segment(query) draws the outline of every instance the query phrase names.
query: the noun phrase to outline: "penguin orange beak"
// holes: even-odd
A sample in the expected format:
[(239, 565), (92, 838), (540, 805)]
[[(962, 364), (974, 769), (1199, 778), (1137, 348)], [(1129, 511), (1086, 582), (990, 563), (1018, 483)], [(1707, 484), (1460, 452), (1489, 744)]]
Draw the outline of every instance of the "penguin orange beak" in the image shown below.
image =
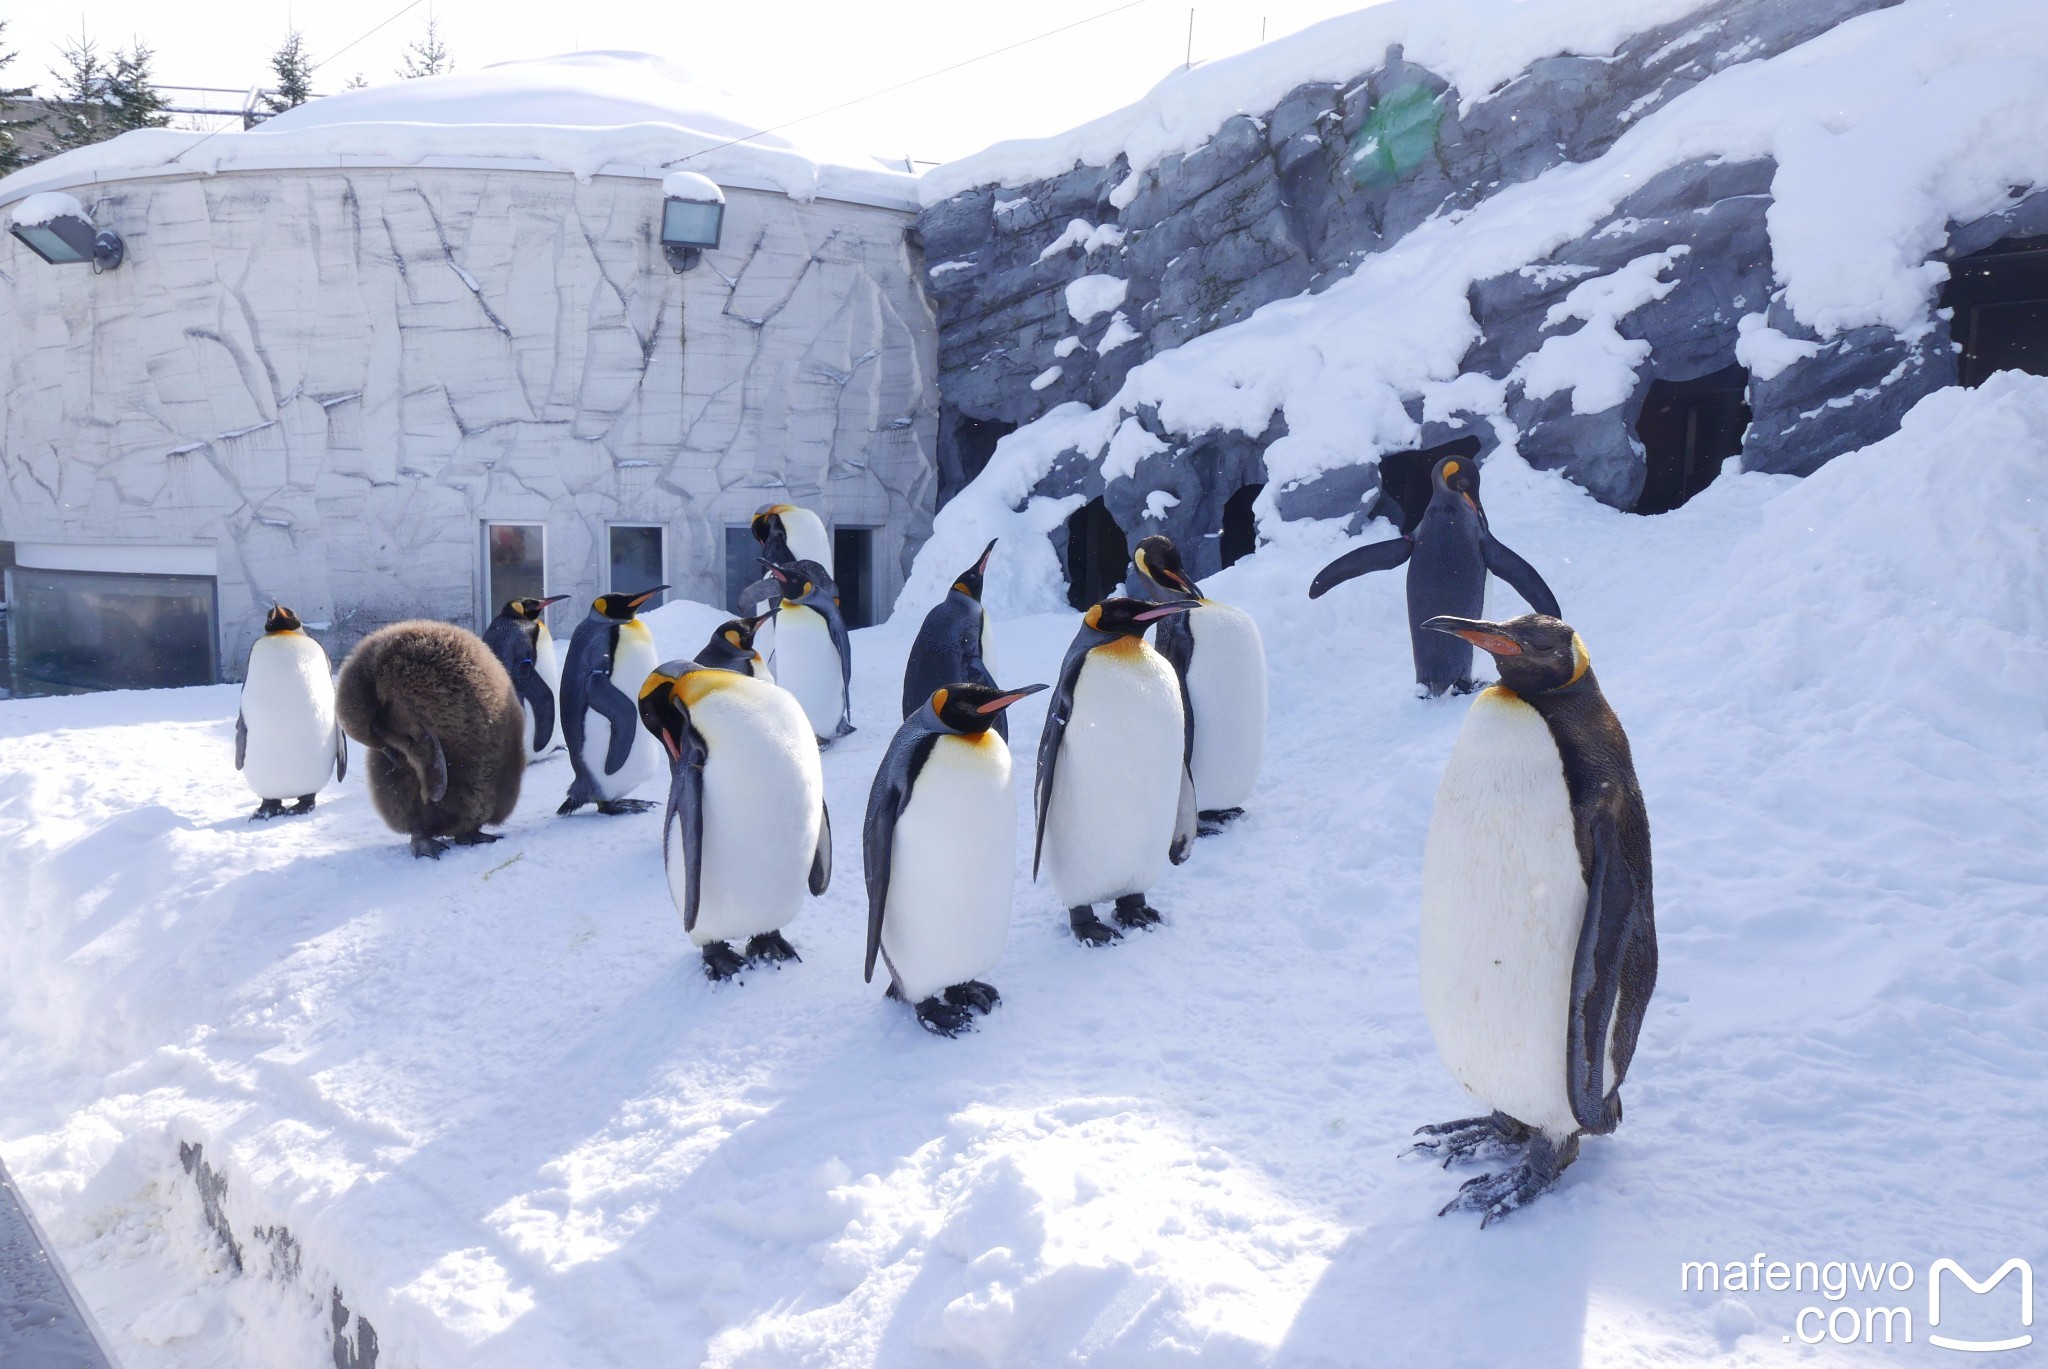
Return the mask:
[(1496, 657), (1511, 657), (1523, 654), (1523, 647), (1498, 624), (1450, 616), (1438, 616), (1423, 622), (1424, 628), (1458, 636)]
[(636, 612), (640, 605), (657, 593), (670, 587), (664, 584), (656, 586), (630, 598), (628, 603)]
[(1031, 695), (1049, 688), (1047, 684), (1040, 683), (1027, 686), (1007, 693), (978, 706), (976, 711), (983, 715), (996, 714)]
[(988, 562), (999, 539), (992, 539), (974, 566), (975, 573), (980, 574), (985, 573)]
[(1176, 601), (1158, 605), (1133, 615), (1134, 621), (1149, 622), (1177, 614), (1190, 611), (1200, 605), (1191, 601)]

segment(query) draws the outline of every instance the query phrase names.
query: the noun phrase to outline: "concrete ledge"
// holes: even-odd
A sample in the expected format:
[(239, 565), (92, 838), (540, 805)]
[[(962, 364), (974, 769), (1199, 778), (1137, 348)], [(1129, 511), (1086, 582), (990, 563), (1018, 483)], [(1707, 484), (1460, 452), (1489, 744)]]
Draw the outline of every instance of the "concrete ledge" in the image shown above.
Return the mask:
[(116, 1369), (93, 1320), (6, 1169), (0, 1163), (0, 1361), (12, 1369)]

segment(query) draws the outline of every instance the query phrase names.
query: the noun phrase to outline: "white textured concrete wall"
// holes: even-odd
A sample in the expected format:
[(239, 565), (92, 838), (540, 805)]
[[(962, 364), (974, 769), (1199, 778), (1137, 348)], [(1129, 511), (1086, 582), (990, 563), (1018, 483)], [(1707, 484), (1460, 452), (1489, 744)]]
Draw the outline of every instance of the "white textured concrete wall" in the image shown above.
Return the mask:
[(472, 623), (480, 601), (480, 524), (488, 518), (546, 522), (551, 592), (600, 593), (607, 521), (666, 524), (677, 592), (715, 602), (723, 596), (723, 529), (773, 497), (817, 507), (829, 522), (878, 527), (877, 605), (887, 608), (930, 525), (934, 490), (934, 333), (902, 211), (733, 189), (721, 247), (685, 276), (671, 273), (658, 246), (658, 182), (509, 170), (259, 171), (117, 182), (76, 192), (128, 244), (128, 263), (109, 274), (45, 266), (10, 237), (0, 237), (0, 540), (214, 542), (218, 548), (224, 670), (237, 675), (270, 598), (334, 624), (339, 649), (381, 623), (418, 615)]

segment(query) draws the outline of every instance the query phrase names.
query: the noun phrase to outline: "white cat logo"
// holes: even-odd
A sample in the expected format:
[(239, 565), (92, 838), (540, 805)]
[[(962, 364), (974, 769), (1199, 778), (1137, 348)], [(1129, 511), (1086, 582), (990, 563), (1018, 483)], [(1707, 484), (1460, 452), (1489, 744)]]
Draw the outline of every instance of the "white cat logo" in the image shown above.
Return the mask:
[[(2021, 1302), (2020, 1325), (2031, 1326), (2033, 1321), (2033, 1282), (2031, 1265), (2018, 1257), (2006, 1261), (1988, 1280), (1979, 1282), (1952, 1259), (1944, 1258), (1935, 1261), (1929, 1271), (1929, 1306), (1928, 1323), (1930, 1328), (1939, 1324), (1941, 1312), (1941, 1277), (1944, 1271), (1952, 1272), (1974, 1293), (1987, 1294), (2009, 1274), (2018, 1271), (2020, 1278)], [(2032, 1343), (2031, 1333), (1997, 1341), (1962, 1340), (1930, 1333), (1928, 1340), (1934, 1345), (1959, 1351), (1985, 1353), (2024, 1348)]]

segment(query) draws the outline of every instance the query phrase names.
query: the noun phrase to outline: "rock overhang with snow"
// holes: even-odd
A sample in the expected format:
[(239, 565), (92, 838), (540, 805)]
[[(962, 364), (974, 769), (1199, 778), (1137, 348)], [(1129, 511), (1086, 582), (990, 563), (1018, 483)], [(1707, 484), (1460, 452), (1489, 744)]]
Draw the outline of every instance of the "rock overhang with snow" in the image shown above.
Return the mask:
[[(1164, 81), (1145, 101), (1061, 137), (1000, 146), (926, 175), (921, 223), (941, 332), (941, 518), (920, 588), (978, 537), (1049, 528), (1056, 561), (1064, 532), (1024, 506), (1101, 499), (1131, 540), (1161, 531), (1195, 547), (1194, 572), (1213, 572), (1218, 518), (1233, 490), (1258, 485), (1260, 531), (1336, 517), (1355, 529), (1374, 507), (1380, 457), (1467, 439), (1565, 473), (1610, 505), (1653, 512), (1685, 498), (1739, 449), (1743, 469), (1801, 474), (1890, 432), (1918, 398), (1957, 381), (1960, 336), (1943, 306), (1948, 260), (2048, 231), (2048, 125), (2031, 93), (2048, 80), (2048, 41), (2023, 0), (1992, 0), (1960, 14), (1934, 0), (1630, 4), (1491, 1), (1474, 5), (1386, 4)], [(1733, 430), (1740, 442), (1676, 473), (1656, 465), (1670, 427)], [(1116, 310), (1081, 319), (1068, 298), (1113, 278), (1123, 293)], [(1160, 447), (1128, 469), (1116, 441), (1136, 424)]]

